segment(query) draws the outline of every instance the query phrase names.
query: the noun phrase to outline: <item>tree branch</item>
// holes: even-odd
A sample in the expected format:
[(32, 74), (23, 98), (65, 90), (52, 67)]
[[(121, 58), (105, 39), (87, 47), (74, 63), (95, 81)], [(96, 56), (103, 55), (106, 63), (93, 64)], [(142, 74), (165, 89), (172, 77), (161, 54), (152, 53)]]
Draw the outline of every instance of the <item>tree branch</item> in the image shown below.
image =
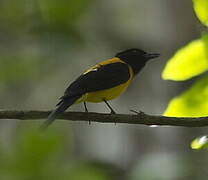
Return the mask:
[[(65, 112), (64, 114), (59, 117), (59, 119), (69, 120), (74, 121), (87, 121), (105, 123), (120, 123), (133, 124), (154, 125), (161, 125), (174, 126), (195, 127), (199, 127), (208, 126), (208, 117), (191, 118), (173, 117), (158, 116), (148, 115), (142, 112), (140, 112), (137, 114), (111, 114), (95, 113), (73, 112)], [(16, 119), (23, 120), (42, 119), (46, 119), (50, 112), (51, 111), (11, 111), (7, 110), (3, 111), (4, 110), (0, 111), (0, 119)]]

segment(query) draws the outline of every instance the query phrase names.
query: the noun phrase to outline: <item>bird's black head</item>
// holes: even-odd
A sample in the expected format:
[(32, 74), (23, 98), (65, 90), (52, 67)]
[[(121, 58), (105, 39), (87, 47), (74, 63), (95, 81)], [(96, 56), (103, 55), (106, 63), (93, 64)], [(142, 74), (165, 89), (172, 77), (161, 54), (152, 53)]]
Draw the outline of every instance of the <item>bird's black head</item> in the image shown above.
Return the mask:
[(135, 49), (135, 48), (133, 49), (129, 49), (122, 52), (116, 54), (116, 57), (120, 58), (121, 60), (125, 62), (131, 66), (134, 72), (134, 74), (137, 74), (144, 66), (148, 60), (159, 57), (159, 54), (157, 53), (147, 53), (144, 51), (139, 49)]

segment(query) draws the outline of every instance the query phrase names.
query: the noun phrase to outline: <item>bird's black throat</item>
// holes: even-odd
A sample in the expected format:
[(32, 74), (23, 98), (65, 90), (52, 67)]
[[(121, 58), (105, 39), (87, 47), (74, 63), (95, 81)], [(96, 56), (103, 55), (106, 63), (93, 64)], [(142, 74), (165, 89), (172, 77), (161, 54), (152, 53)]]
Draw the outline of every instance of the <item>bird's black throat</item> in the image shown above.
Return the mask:
[(147, 61), (144, 57), (140, 56), (140, 57), (133, 55), (121, 55), (123, 56), (118, 57), (120, 56), (116, 56), (119, 58), (123, 61), (127, 63), (129, 65), (130, 65), (133, 70), (133, 73), (136, 74), (140, 72), (145, 65)]

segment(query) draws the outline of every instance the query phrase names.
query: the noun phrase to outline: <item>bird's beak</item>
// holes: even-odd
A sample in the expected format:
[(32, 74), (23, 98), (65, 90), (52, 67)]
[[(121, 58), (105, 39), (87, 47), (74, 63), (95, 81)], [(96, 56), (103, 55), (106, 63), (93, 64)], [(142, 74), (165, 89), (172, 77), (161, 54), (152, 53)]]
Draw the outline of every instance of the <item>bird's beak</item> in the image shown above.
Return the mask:
[(158, 53), (147, 53), (146, 55), (145, 53), (145, 58), (150, 59), (156, 58), (160, 56), (160, 54)]

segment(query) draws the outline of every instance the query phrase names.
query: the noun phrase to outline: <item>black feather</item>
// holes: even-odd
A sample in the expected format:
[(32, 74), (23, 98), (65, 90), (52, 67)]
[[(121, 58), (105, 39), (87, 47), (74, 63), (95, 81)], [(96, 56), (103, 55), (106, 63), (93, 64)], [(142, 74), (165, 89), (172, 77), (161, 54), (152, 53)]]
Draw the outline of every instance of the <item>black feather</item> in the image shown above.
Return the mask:
[(119, 62), (118, 62), (110, 64), (104, 65), (99, 68), (95, 71), (91, 71), (87, 73), (82, 75), (79, 77), (66, 89), (65, 94), (63, 98), (68, 97), (66, 96), (82, 95), (86, 93), (98, 91), (106, 89), (112, 88), (128, 81), (130, 77), (129, 68), (127, 64)]
[(42, 128), (46, 128), (49, 125), (62, 113), (84, 94), (89, 92), (93, 92), (102, 90), (112, 88), (128, 81), (130, 77), (129, 68), (127, 64), (119, 62), (118, 62), (110, 64), (104, 65), (101, 66), (101, 67), (94, 71), (90, 71), (87, 73), (85, 73), (76, 79), (66, 90), (64, 94), (65, 95), (60, 98), (60, 102), (56, 105), (57, 107), (49, 116), (47, 120), (43, 124)]
[(74, 96), (76, 97), (64, 98), (57, 104), (57, 108), (50, 113), (50, 115), (49, 115), (47, 120), (42, 124), (41, 129), (46, 129), (54, 120), (58, 118), (61, 114), (62, 113), (69, 107), (78, 99), (79, 99), (80, 96)]

